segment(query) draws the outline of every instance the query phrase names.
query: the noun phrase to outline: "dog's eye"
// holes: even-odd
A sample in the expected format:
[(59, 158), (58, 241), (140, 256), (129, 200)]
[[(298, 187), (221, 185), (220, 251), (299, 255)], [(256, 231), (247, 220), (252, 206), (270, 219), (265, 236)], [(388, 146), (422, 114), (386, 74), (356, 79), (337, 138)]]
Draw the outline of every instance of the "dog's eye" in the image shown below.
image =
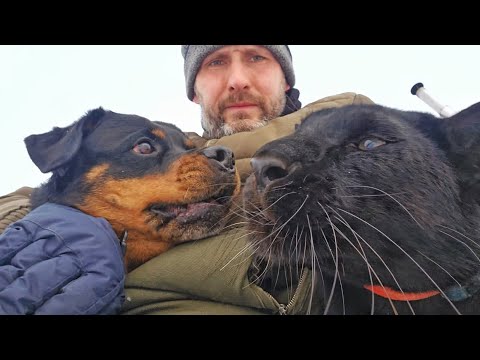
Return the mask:
[(153, 146), (148, 142), (144, 142), (146, 141), (142, 142), (141, 142), (134, 146), (133, 150), (135, 153), (142, 154), (151, 154), (154, 150)]
[(359, 149), (367, 151), (386, 144), (386, 142), (380, 139), (372, 138), (370, 139), (366, 139), (360, 142), (358, 146), (360, 148)]

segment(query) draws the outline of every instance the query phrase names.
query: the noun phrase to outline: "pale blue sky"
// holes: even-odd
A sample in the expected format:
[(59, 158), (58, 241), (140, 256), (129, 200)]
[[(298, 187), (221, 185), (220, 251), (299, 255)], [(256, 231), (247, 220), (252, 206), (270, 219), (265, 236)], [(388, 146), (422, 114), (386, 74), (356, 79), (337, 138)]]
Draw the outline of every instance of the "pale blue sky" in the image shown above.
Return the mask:
[[(0, 143), (2, 175), (0, 179), (0, 196), (23, 186), (36, 186), (48, 178), (49, 174), (42, 174), (31, 161), (24, 146), (23, 139), (30, 134), (47, 132), (55, 126), (66, 126), (81, 117), (86, 111), (99, 106), (120, 113), (134, 113), (151, 119), (174, 123), (183, 130), (201, 132), (199, 107), (187, 99), (184, 86), (183, 63), (179, 45), (97, 45), (13, 46), (1, 45), (0, 50), (0, 132), (2, 139)], [(382, 45), (292, 45), (291, 48), (301, 102), (305, 105), (320, 98), (347, 91), (362, 93), (380, 104), (405, 110), (434, 111), (418, 98), (410, 94), (410, 89), (416, 82), (423, 82), (428, 92), (438, 100), (456, 110), (460, 110), (480, 100), (480, 46)]]

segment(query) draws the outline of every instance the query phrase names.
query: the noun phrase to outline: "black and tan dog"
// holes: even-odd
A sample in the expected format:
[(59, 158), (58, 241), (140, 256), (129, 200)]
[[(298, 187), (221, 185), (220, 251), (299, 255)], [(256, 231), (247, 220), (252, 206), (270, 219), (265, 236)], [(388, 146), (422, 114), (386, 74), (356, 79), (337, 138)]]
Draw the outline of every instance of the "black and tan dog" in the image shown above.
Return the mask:
[(245, 202), (248, 212), (256, 260), (269, 268), (281, 263), (286, 269), (287, 278), (306, 265), (315, 271), (319, 287), (324, 290), (325, 314), (480, 314), (480, 102), (448, 118), (437, 118), (430, 114), (395, 110), (377, 105), (355, 105), (313, 113), (300, 124), (293, 135), (272, 142), (259, 149), (252, 161), (255, 175), (249, 178), (244, 189)]
[(48, 201), (74, 207), (94, 216), (107, 219), (119, 237), (124, 237), (127, 233), (126, 267), (129, 271), (178, 243), (202, 238), (219, 232), (227, 220), (227, 215), (235, 195), (239, 192), (240, 183), (232, 152), (223, 146), (197, 150), (180, 129), (168, 123), (154, 122), (140, 116), (120, 114), (98, 108), (89, 112), (70, 126), (63, 128), (55, 128), (47, 133), (27, 137), (25, 141), (30, 157), (43, 173), (52, 172), (51, 178), (32, 193), (32, 208), (36, 207)]

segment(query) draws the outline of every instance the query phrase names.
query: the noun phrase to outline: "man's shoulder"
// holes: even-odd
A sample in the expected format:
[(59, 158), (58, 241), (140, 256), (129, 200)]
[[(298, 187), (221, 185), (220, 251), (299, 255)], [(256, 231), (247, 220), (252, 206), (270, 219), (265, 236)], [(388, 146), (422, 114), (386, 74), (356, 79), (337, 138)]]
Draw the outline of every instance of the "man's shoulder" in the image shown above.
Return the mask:
[(308, 109), (314, 111), (330, 107), (336, 107), (353, 104), (374, 104), (374, 102), (368, 97), (362, 94), (357, 93), (353, 92), (346, 92), (325, 97), (308, 104), (301, 109)]
[(312, 113), (323, 109), (344, 106), (354, 104), (375, 104), (372, 100), (366, 96), (355, 92), (346, 92), (321, 98), (304, 106), (300, 109), (292, 113), (272, 120), (266, 127), (272, 128), (288, 126), (287, 132), (291, 132), (295, 125)]
[(12, 192), (5, 195), (1, 195), (0, 198), (0, 203), (5, 199), (9, 199), (13, 197), (17, 197), (30, 198), (33, 188), (25, 186), (26, 187), (22, 187)]
[(30, 199), (31, 192), (33, 191), (33, 188), (27, 187), (22, 187), (11, 193), (1, 196), (0, 197), (0, 235), (9, 224), (18, 220), (24, 217), (31, 210)]

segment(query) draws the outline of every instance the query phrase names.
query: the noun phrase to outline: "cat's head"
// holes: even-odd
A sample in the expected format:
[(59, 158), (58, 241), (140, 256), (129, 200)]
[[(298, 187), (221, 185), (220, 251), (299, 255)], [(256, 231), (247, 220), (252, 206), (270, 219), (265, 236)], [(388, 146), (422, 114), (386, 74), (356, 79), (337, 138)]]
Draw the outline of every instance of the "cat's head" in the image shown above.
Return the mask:
[(390, 283), (398, 281), (406, 288), (421, 287), (433, 281), (446, 284), (452, 276), (469, 276), (478, 266), (478, 243), (480, 188), (480, 102), (449, 118), (439, 118), (427, 113), (401, 111), (377, 105), (354, 105), (323, 110), (313, 113), (301, 123), (293, 134), (267, 144), (258, 150), (252, 160), (253, 173), (247, 181), (244, 191), (244, 203), (248, 217), (256, 259), (271, 264), (314, 267), (328, 274), (339, 274), (348, 280), (368, 281), (371, 277)]

